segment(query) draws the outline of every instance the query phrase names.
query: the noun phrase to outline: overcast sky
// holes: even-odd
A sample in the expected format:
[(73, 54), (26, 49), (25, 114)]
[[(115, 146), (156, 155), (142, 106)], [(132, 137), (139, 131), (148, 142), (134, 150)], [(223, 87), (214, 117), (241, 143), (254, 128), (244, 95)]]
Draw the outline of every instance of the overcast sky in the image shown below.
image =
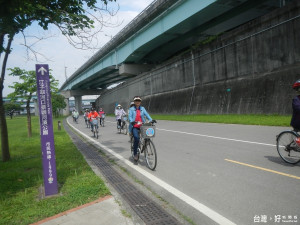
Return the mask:
[[(69, 77), (94, 54), (98, 50), (81, 50), (74, 48), (62, 34), (60, 34), (59, 30), (53, 26), (46, 32), (35, 24), (25, 30), (25, 34), (29, 35), (43, 37), (50, 37), (39, 42), (34, 45), (34, 50), (46, 56), (46, 59), (40, 56), (37, 62), (31, 54), (30, 60), (28, 60), (25, 47), (23, 46), (24, 40), (22, 35), (17, 35), (14, 39), (12, 46), (12, 52), (9, 56), (7, 66), (7, 68), (19, 67), (26, 70), (35, 70), (35, 64), (41, 64), (39, 63), (49, 64), (49, 68), (52, 69), (52, 74), (59, 82), (59, 87), (65, 82), (65, 69), (67, 77)], [(112, 18), (109, 21), (120, 25), (113, 27), (103, 27), (102, 31), (98, 34), (98, 49), (105, 45), (108, 41), (150, 4), (154, 0), (116, 0), (120, 7), (117, 14)], [(18, 81), (17, 79), (8, 75), (10, 71), (7, 71), (5, 76), (3, 96), (6, 96), (14, 90), (7, 87)], [(108, 6), (115, 10), (117, 8), (115, 4), (109, 3)], [(36, 39), (28, 39), (29, 44), (30, 43), (36, 42)], [(0, 65), (2, 68), (2, 59)]]

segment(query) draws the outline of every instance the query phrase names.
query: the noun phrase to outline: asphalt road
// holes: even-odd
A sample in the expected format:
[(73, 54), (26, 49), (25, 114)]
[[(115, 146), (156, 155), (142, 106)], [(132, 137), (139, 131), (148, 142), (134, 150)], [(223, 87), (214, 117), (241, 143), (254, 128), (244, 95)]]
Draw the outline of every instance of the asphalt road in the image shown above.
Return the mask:
[[(296, 165), (290, 165), (283, 162), (276, 151), (275, 142), (276, 135), (280, 132), (289, 128), (241, 125), (164, 121), (158, 121), (156, 135), (154, 141), (158, 154), (158, 164), (155, 171), (149, 170), (143, 161), (143, 156), (138, 166), (133, 163), (130, 154), (130, 143), (127, 135), (117, 133), (116, 122), (113, 117), (107, 117), (105, 127), (100, 129), (100, 137), (96, 141), (117, 157), (118, 161), (137, 177), (180, 212), (198, 224), (300, 224), (300, 163)], [(93, 139), (92, 134), (84, 125), (82, 116), (77, 124), (70, 122), (70, 124)]]

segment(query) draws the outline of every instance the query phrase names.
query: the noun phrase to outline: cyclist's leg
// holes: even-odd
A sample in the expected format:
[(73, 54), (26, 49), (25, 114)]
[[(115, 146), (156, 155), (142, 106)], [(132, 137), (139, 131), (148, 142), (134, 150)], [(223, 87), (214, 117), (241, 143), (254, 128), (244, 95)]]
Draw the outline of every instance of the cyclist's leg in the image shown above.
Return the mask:
[(121, 127), (121, 119), (118, 119), (118, 127)]
[(134, 156), (138, 155), (137, 154), (137, 150), (140, 139), (139, 133), (139, 129), (135, 128), (134, 129), (133, 127), (132, 132), (134, 139)]
[(91, 121), (90, 125), (92, 133), (93, 131), (93, 123)]

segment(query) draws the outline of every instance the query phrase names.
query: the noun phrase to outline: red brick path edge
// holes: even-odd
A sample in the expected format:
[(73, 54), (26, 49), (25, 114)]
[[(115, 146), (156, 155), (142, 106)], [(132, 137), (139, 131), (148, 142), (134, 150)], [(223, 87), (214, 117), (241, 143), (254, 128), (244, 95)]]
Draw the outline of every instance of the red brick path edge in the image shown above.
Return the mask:
[(78, 210), (89, 206), (106, 200), (111, 198), (113, 196), (109, 195), (107, 196), (106, 196), (102, 198), (100, 198), (94, 201), (80, 206), (66, 211), (53, 216), (42, 220), (35, 223), (29, 225), (39, 225), (46, 222), (62, 216)]

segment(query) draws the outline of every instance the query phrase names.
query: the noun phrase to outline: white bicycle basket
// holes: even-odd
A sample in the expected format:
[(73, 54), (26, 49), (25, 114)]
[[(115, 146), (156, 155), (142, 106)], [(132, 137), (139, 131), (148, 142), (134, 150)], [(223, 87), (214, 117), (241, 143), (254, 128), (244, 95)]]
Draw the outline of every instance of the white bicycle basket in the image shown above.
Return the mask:
[(155, 126), (143, 125), (142, 127), (141, 125), (140, 131), (141, 129), (141, 134), (142, 138), (153, 138), (155, 137), (156, 129), (155, 131)]

